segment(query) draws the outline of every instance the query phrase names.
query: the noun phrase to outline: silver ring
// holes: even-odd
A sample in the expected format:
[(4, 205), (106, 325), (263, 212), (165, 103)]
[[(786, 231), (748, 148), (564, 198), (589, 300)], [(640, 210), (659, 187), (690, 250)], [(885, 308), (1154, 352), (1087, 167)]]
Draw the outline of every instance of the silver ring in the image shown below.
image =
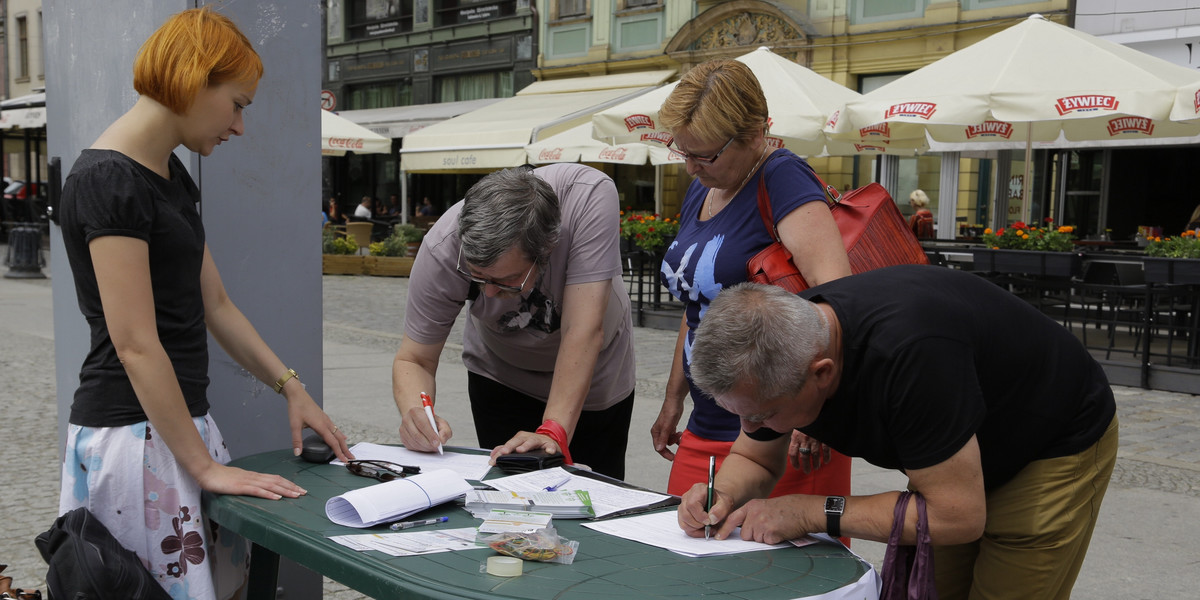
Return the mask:
[(799, 448), (798, 449), (798, 453), (802, 454), (807, 455), (811, 454), (812, 452), (809, 448), (805, 447), (801, 447)]

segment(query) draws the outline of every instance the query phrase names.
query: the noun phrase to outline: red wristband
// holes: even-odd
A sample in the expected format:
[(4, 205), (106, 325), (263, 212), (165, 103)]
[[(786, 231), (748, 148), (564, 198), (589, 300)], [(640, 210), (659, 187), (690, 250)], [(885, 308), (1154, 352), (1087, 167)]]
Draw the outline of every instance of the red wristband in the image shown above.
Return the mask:
[(536, 433), (548, 436), (558, 445), (563, 456), (565, 464), (570, 465), (574, 464), (570, 454), (565, 430), (560, 424), (553, 420), (547, 419), (536, 431)]

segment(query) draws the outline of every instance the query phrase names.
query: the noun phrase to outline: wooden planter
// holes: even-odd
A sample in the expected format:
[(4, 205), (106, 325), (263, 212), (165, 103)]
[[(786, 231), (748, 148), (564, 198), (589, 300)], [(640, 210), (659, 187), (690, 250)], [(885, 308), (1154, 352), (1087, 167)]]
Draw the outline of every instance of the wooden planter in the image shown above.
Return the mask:
[(1145, 280), (1150, 283), (1196, 284), (1200, 284), (1200, 259), (1189, 259), (1150, 257), (1145, 257), (1143, 261)]
[(333, 275), (359, 275), (364, 273), (364, 259), (370, 258), (358, 255), (340, 255), (322, 254), (322, 273)]
[(1082, 260), (1080, 254), (1075, 252), (1051, 252), (1020, 250), (988, 249), (972, 249), (975, 271), (1068, 277), (1080, 274)]
[(362, 258), (364, 259), (364, 272), (369, 275), (380, 276), (401, 277), (406, 277), (410, 275), (414, 259), (413, 257), (399, 257), (367, 256)]

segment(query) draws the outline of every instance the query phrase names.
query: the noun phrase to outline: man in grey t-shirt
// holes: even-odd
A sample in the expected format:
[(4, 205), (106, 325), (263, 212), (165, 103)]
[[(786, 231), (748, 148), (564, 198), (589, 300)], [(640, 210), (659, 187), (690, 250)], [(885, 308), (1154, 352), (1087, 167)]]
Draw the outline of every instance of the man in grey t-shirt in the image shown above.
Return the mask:
[(532, 170), (522, 168), (493, 172), (470, 189), (464, 200), (451, 207), (426, 235), (411, 273), (404, 336), (393, 366), (393, 396), (402, 416), (401, 439), (410, 450), (434, 451), (453, 434), (449, 423), (438, 416), (436, 433), (424, 413), (420, 392), (433, 390), (438, 359), (453, 324), (464, 304), (468, 307), (462, 357), (468, 370), (470, 402), (480, 446), (493, 448), (493, 455), (540, 450), (559, 452), (602, 473), (622, 479), (635, 382), (630, 301), (621, 278), (618, 197), (613, 181), (598, 170), (577, 164), (557, 164)]

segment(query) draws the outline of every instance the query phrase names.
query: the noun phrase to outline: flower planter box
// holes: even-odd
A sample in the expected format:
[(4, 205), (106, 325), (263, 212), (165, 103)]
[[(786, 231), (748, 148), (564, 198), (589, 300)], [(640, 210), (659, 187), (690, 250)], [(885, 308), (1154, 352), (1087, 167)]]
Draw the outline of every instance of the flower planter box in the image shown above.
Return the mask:
[(340, 255), (322, 254), (322, 273), (333, 275), (358, 275), (364, 273), (364, 260), (366, 257), (359, 255)]
[(406, 277), (410, 275), (414, 259), (413, 257), (365, 256), (364, 258), (364, 272), (369, 275), (380, 276), (401, 277)]
[(972, 249), (975, 271), (1007, 273), (1016, 273), (1034, 275), (1068, 277), (1080, 274), (1082, 260), (1080, 254), (1073, 252), (1051, 252), (1020, 250), (990, 249)]
[(1200, 284), (1200, 259), (1145, 257), (1143, 261), (1145, 280), (1150, 283), (1196, 284)]

